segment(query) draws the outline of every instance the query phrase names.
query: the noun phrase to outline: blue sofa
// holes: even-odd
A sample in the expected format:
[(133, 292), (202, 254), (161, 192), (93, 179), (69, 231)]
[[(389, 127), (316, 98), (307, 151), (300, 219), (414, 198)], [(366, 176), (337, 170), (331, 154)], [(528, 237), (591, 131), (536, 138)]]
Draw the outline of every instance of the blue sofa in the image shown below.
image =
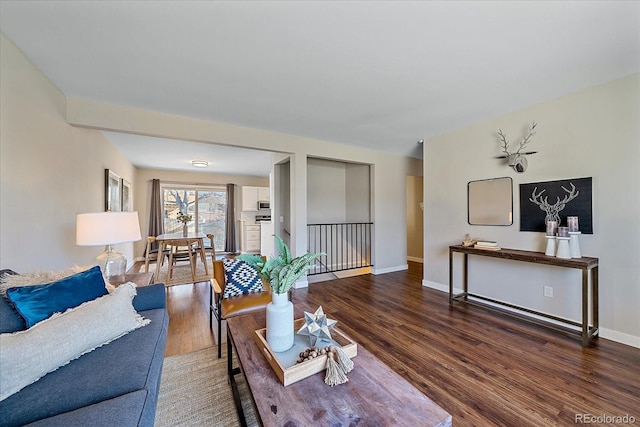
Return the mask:
[[(11, 396), (0, 402), (0, 427), (19, 426), (85, 426), (98, 427), (153, 426), (154, 422), (168, 328), (168, 313), (166, 309), (165, 288), (163, 283), (137, 288), (137, 294), (133, 301), (134, 308), (144, 317), (150, 319), (151, 323), (90, 352), (50, 373)], [(0, 333), (14, 332), (25, 329), (25, 323), (4, 297), (0, 297)]]

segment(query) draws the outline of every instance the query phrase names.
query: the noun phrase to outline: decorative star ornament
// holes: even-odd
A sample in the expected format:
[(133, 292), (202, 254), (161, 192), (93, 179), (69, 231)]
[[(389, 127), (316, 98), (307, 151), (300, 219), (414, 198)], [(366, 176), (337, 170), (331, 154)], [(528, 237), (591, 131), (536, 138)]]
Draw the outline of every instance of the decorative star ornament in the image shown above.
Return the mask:
[(300, 335), (305, 335), (309, 337), (311, 346), (315, 346), (318, 341), (325, 341), (331, 344), (331, 337), (330, 330), (336, 325), (337, 321), (333, 320), (327, 318), (323, 311), (322, 306), (321, 306), (313, 313), (305, 312), (305, 325), (301, 327), (297, 333)]

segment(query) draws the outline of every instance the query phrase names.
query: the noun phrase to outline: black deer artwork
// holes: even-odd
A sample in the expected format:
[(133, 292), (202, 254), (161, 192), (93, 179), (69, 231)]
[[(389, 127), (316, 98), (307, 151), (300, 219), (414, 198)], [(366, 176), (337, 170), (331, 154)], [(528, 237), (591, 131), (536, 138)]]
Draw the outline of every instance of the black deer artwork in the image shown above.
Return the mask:
[(592, 205), (592, 177), (534, 183), (520, 184), (520, 231), (546, 232), (546, 222), (551, 220), (566, 225), (566, 217), (571, 216), (579, 216), (580, 231), (584, 234), (593, 234)]

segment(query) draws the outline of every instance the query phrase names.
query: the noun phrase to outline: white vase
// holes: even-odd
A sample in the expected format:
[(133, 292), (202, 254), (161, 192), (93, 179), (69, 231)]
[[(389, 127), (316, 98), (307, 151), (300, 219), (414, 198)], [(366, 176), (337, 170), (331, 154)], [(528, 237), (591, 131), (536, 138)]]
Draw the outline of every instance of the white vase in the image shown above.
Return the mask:
[(187, 237), (188, 235), (188, 226), (187, 224), (183, 224), (183, 230), (182, 228), (183, 237)]
[(288, 299), (288, 293), (280, 294), (272, 293), (272, 302), (267, 305), (266, 310), (266, 339), (272, 351), (277, 352), (282, 352), (288, 350), (293, 346), (294, 338), (294, 330), (293, 305)]

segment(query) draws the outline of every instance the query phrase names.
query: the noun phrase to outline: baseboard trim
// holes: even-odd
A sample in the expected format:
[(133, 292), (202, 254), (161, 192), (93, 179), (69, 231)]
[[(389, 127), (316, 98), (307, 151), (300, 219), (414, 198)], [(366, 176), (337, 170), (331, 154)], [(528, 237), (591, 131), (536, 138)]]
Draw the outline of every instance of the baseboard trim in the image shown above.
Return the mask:
[(374, 268), (372, 268), (371, 274), (376, 275), (383, 274), (400, 271), (408, 270), (408, 264), (404, 264), (404, 265), (385, 268), (380, 269)]
[(338, 278), (332, 273), (323, 273), (321, 274), (316, 274), (308, 276), (307, 275), (307, 280), (309, 284), (318, 283), (331, 280), (335, 280)]
[(414, 257), (410, 256), (407, 256), (407, 260), (409, 261), (421, 263), (425, 263), (424, 262), (423, 258)]
[(294, 283), (293, 288), (296, 289), (306, 288), (310, 285), (309, 284), (308, 280), (305, 279), (301, 279)]
[[(599, 329), (599, 338), (607, 339), (619, 343), (637, 348), (640, 348), (640, 337), (635, 336), (601, 327)], [(443, 292), (448, 293), (449, 289), (448, 285), (444, 285), (439, 283), (426, 280), (422, 280), (422, 286)], [(462, 289), (454, 288), (454, 293), (456, 294), (462, 292)], [(500, 308), (517, 313), (517, 310), (511, 310), (507, 307), (500, 307)], [(549, 321), (548, 319), (540, 317), (541, 320)]]
[[(431, 288), (440, 291), (448, 293), (449, 289), (448, 285), (444, 285), (437, 282), (434, 282), (423, 279), (422, 282), (422, 286)], [(463, 291), (460, 289), (454, 288), (454, 293), (458, 293)]]
[(635, 336), (628, 334), (600, 327), (600, 337), (623, 344), (631, 346), (636, 348), (640, 348), (640, 337)]

